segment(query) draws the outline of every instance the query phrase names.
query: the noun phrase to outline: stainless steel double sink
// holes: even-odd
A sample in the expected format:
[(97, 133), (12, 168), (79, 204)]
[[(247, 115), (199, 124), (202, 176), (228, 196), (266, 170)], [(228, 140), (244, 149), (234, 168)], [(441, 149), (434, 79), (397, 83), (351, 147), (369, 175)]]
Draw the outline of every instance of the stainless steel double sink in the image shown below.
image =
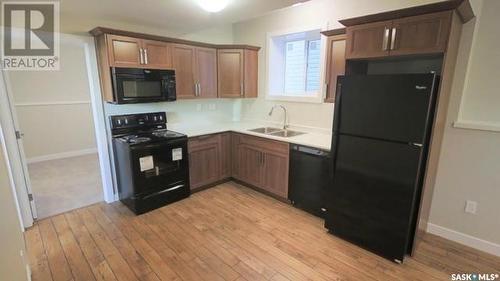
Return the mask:
[(291, 137), (304, 134), (306, 134), (302, 132), (289, 130), (270, 127), (260, 127), (262, 128), (258, 128), (249, 130), (249, 131), (269, 135), (281, 137)]

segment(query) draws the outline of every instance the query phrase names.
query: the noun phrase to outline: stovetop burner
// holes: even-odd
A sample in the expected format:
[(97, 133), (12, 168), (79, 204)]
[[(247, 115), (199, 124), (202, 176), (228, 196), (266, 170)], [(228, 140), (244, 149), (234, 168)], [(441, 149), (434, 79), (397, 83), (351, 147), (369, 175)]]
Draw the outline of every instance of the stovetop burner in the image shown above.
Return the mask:
[(151, 139), (150, 137), (134, 135), (128, 135), (130, 136), (125, 136), (121, 138), (121, 139), (127, 143), (133, 144), (144, 143), (142, 142), (147, 142), (151, 141)]
[(158, 131), (154, 131), (152, 134), (157, 137), (167, 138), (172, 138), (183, 137), (184, 135), (173, 131), (167, 130), (156, 130)]

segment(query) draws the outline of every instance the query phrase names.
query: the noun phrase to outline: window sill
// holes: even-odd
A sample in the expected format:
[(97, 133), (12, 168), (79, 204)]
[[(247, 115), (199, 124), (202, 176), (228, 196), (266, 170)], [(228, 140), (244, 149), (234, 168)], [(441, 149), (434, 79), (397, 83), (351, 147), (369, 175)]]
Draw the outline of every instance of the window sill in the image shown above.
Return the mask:
[(266, 95), (266, 100), (275, 101), (285, 101), (292, 102), (313, 103), (323, 103), (325, 99), (321, 96), (312, 96), (314, 97), (306, 96), (296, 96), (276, 95)]

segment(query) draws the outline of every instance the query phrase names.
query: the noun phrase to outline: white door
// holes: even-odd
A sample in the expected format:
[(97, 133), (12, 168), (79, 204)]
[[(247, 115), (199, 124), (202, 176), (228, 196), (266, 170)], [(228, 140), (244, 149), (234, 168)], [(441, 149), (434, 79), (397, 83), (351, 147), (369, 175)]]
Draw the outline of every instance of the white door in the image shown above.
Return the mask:
[(35, 202), (32, 194), (31, 185), (28, 172), (26, 159), (23, 146), (22, 131), (20, 130), (15, 109), (13, 102), (12, 94), (7, 71), (0, 71), (0, 123), (7, 150), (11, 170), (16, 190), (17, 199), (23, 222), (25, 228), (32, 226), (33, 222), (37, 217)]

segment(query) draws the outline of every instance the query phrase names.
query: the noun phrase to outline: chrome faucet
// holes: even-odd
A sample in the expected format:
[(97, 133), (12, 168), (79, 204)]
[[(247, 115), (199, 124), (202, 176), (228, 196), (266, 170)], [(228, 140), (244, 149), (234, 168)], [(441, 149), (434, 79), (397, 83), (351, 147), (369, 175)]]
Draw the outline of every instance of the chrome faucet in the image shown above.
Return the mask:
[(282, 108), (284, 112), (283, 129), (284, 130), (286, 130), (288, 126), (287, 123), (287, 112), (286, 108), (282, 105), (274, 105), (271, 109), (269, 113), (267, 114), (270, 116), (271, 116), (275, 108), (278, 107)]

